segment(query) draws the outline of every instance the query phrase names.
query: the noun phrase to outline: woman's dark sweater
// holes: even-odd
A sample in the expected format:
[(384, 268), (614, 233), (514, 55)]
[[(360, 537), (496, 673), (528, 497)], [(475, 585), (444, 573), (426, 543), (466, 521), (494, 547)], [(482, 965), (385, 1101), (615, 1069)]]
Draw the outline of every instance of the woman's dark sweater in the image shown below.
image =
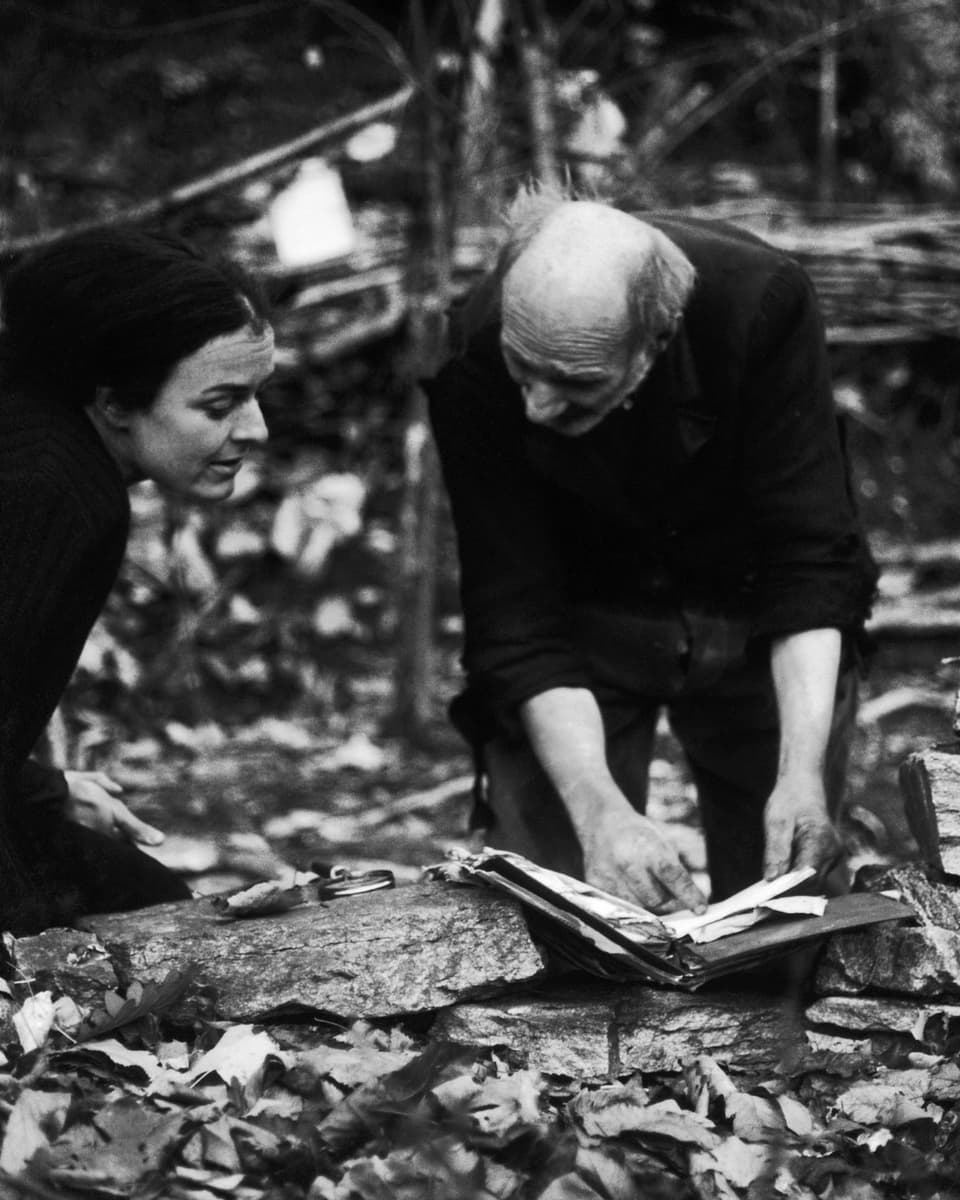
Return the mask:
[(86, 413), (55, 400), (8, 391), (0, 396), (0, 778), (5, 810), (11, 814), (10, 798), (23, 790), (21, 777), (26, 761), (58, 703), (116, 577), (124, 553), (129, 525), (129, 500), (120, 473)]
[(129, 499), (120, 472), (85, 412), (55, 399), (0, 386), (0, 822), (0, 928), (27, 933), (86, 911), (126, 908), (189, 894), (179, 881), (128, 845), (62, 819), (66, 788), (62, 775), (29, 758), (67, 685), (87, 638), (114, 583), (125, 549), (129, 525)]

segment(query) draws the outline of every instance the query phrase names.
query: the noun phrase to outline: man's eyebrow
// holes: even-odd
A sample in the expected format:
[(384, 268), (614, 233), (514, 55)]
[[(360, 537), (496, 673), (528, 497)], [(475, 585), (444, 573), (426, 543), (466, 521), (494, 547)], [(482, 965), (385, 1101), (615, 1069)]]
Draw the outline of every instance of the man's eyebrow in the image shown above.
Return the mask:
[(576, 371), (570, 372), (556, 366), (546, 367), (532, 362), (521, 354), (506, 345), (501, 348), (505, 360), (541, 378), (556, 382), (574, 385), (579, 384), (586, 385), (603, 381), (607, 378), (607, 372), (601, 367), (589, 368), (585, 371)]

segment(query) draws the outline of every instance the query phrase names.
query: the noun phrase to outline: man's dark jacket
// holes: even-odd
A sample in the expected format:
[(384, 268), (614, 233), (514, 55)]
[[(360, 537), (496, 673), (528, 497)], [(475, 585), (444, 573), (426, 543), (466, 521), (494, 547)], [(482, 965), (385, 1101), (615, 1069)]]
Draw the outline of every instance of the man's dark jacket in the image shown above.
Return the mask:
[[(591, 686), (590, 673), (576, 643), (575, 616), (579, 605), (626, 611), (654, 596), (750, 621), (753, 636), (764, 639), (825, 626), (851, 631), (861, 628), (874, 591), (875, 573), (851, 500), (835, 415), (823, 330), (811, 284), (796, 261), (729, 225), (643, 216), (681, 248), (696, 268), (697, 281), (679, 329), (637, 391), (631, 409), (618, 409), (585, 436), (566, 437), (526, 421), (519, 389), (509, 377), (500, 354), (497, 304), (472, 303), (461, 351), (428, 384), (431, 418), (458, 536), (465, 629), (465, 661), (472, 700), (488, 715), (509, 716), (519, 703), (553, 686)], [(642, 655), (637, 656), (638, 691), (643, 692)]]

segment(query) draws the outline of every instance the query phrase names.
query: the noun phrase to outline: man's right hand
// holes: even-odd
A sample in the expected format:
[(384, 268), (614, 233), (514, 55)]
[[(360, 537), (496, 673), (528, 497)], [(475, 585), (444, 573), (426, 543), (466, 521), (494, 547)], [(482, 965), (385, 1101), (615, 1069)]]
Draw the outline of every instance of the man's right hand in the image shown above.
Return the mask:
[(706, 899), (682, 863), (676, 850), (656, 822), (632, 810), (626, 812), (622, 810), (598, 820), (581, 835), (585, 880), (592, 885), (639, 904), (653, 912), (666, 912), (683, 907), (701, 913), (706, 907)]

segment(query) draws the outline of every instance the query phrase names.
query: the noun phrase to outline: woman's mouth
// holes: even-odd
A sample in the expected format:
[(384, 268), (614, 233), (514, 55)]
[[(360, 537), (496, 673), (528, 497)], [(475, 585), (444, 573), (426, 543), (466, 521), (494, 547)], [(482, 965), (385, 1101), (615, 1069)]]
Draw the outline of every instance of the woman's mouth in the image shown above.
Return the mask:
[(228, 476), (236, 474), (242, 465), (244, 460), (242, 456), (226, 458), (212, 460), (209, 464), (209, 469), (221, 475)]

